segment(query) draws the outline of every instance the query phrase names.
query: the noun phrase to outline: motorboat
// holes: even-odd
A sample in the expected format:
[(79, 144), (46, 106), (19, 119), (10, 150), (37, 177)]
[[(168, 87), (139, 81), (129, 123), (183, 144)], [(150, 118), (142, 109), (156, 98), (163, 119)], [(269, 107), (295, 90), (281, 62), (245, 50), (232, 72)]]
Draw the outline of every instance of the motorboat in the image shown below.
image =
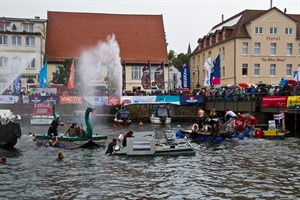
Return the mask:
[(183, 140), (177, 140), (174, 135), (175, 134), (165, 133), (165, 138), (163, 142), (157, 142), (155, 138), (155, 131), (143, 131), (139, 132), (134, 132), (133, 137), (127, 137), (127, 143), (126, 147), (122, 147), (122, 137), (119, 137), (117, 147), (118, 151), (115, 153), (116, 155), (139, 156), (152, 156), (167, 155), (171, 156), (190, 155), (195, 155), (196, 151), (193, 146), (189, 141)]
[(117, 111), (117, 113), (115, 115), (114, 121), (116, 125), (130, 125), (132, 121), (130, 118), (130, 113), (128, 109), (124, 108), (120, 109), (122, 110)]
[(151, 123), (158, 124), (169, 124), (171, 123), (171, 119), (170, 115), (169, 108), (164, 106), (157, 106), (154, 111), (150, 118)]
[[(6, 120), (1, 120), (0, 125), (0, 147), (3, 148), (10, 148), (14, 147), (17, 143), (19, 137), (20, 138), (21, 136), (21, 129), (20, 124), (17, 120), (17, 122), (13, 121), (8, 118), (4, 119)], [(1, 119), (3, 119), (2, 117)]]
[[(90, 121), (89, 117), (90, 113), (94, 111), (95, 109), (88, 107), (87, 108), (85, 114), (85, 116), (86, 130), (84, 130), (80, 127), (76, 127), (76, 123), (70, 126), (68, 131), (64, 134), (60, 134), (57, 138), (56, 147), (68, 149), (72, 149), (81, 147), (92, 146), (100, 146), (105, 145), (106, 140), (108, 136), (93, 133), (93, 127)], [(34, 139), (37, 143), (39, 145), (44, 145), (49, 142), (49, 141), (55, 139), (51, 136), (49, 136), (46, 134), (42, 135), (36, 135)]]
[(50, 125), (54, 118), (54, 113), (53, 111), (54, 109), (52, 105), (48, 103), (44, 104), (36, 104), (34, 107), (33, 112), (31, 116), (30, 121), (31, 125)]

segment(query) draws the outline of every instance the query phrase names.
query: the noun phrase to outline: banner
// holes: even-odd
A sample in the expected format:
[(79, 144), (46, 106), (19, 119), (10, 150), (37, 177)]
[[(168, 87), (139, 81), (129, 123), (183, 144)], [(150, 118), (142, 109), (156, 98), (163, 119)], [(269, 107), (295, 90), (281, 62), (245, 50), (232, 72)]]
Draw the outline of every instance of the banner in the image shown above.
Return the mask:
[(148, 63), (143, 67), (142, 72), (143, 74), (141, 79), (142, 87), (145, 89), (150, 89), (151, 87), (150, 73), (151, 65), (150, 61), (148, 61)]
[(83, 100), (82, 96), (60, 96), (59, 103), (62, 104), (82, 104), (83, 102)]
[(4, 95), (0, 95), (0, 104), (13, 104), (19, 101), (19, 97), (18, 96)]
[(108, 105), (108, 97), (106, 96), (87, 96), (89, 97), (84, 97), (85, 102), (86, 101), (90, 104), (94, 106), (100, 105), (100, 106), (104, 105)]
[(289, 109), (298, 109), (299, 111), (300, 107), (300, 96), (289, 96), (287, 99), (287, 106), (285, 106)]
[(74, 89), (75, 88), (74, 81), (74, 57), (72, 60), (72, 63), (70, 67), (70, 72), (67, 88), (70, 89)]
[(156, 103), (163, 104), (161, 103), (165, 104), (166, 103), (171, 104), (180, 105), (180, 101), (179, 96), (156, 96)]
[(121, 103), (124, 103), (125, 105), (134, 104), (155, 104), (156, 102), (156, 96), (122, 96), (121, 99)]
[(188, 96), (183, 95), (179, 96), (180, 98), (180, 105), (204, 105), (204, 96), (202, 95), (192, 96)]
[(189, 61), (185, 61), (182, 65), (181, 77), (182, 83), (182, 88), (189, 88), (190, 90), (190, 74)]
[(205, 61), (204, 65), (206, 69), (206, 73), (205, 77), (204, 86), (211, 86), (210, 78), (211, 74), (211, 57), (210, 57)]
[(44, 88), (48, 87), (47, 78), (47, 60), (45, 60), (44, 66), (42, 68), (39, 74), (39, 82), (40, 88)]
[(29, 102), (32, 103), (44, 103), (51, 102), (58, 103), (59, 101), (59, 96), (29, 96)]
[(120, 98), (116, 96), (108, 96), (108, 105), (115, 105), (120, 104)]
[(155, 78), (155, 82), (158, 88), (161, 89), (165, 89), (164, 80), (164, 61), (163, 61), (156, 70), (154, 74)]
[(263, 97), (262, 100), (262, 107), (284, 107), (284, 109), (287, 105), (287, 96), (266, 96), (268, 97)]

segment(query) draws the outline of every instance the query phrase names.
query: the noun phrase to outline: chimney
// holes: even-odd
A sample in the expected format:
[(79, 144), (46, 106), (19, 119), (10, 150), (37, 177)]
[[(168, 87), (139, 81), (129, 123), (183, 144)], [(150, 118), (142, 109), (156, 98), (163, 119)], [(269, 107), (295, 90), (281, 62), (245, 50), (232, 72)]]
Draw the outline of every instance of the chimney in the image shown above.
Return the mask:
[(272, 8), (272, 0), (270, 0), (270, 8)]
[(287, 13), (287, 9), (285, 7), (284, 11), (285, 15)]
[(224, 14), (222, 14), (222, 23), (224, 20)]
[(40, 19), (40, 17), (39, 16), (35, 16), (35, 19)]

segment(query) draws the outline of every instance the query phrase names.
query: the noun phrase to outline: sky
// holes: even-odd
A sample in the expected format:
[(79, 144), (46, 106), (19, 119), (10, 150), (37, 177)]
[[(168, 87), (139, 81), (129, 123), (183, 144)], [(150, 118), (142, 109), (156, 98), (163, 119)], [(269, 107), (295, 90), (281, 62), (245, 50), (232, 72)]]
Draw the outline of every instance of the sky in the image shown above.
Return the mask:
[(177, 54), (182, 53), (186, 54), (190, 43), (192, 51), (196, 48), (198, 39), (204, 37), (211, 30), (213, 26), (221, 22), (223, 16), (225, 20), (246, 9), (252, 9), (265, 10), (275, 7), (282, 11), (286, 8), (288, 14), (300, 14), (300, 0), (0, 0), (0, 17), (31, 18), (38, 16), (42, 19), (47, 19), (47, 11), (79, 12), (90, 13), (130, 14), (139, 14), (162, 15), (168, 48), (167, 50), (174, 50)]

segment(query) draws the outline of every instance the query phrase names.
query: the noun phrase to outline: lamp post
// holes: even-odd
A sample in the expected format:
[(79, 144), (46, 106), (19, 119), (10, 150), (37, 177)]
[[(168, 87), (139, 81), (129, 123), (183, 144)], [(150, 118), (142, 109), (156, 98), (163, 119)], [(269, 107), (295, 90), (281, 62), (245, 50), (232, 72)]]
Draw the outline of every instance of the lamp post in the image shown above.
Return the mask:
[(194, 71), (197, 71), (197, 83), (196, 87), (199, 88), (200, 88), (199, 77), (199, 67), (201, 66), (198, 65), (196, 70)]

